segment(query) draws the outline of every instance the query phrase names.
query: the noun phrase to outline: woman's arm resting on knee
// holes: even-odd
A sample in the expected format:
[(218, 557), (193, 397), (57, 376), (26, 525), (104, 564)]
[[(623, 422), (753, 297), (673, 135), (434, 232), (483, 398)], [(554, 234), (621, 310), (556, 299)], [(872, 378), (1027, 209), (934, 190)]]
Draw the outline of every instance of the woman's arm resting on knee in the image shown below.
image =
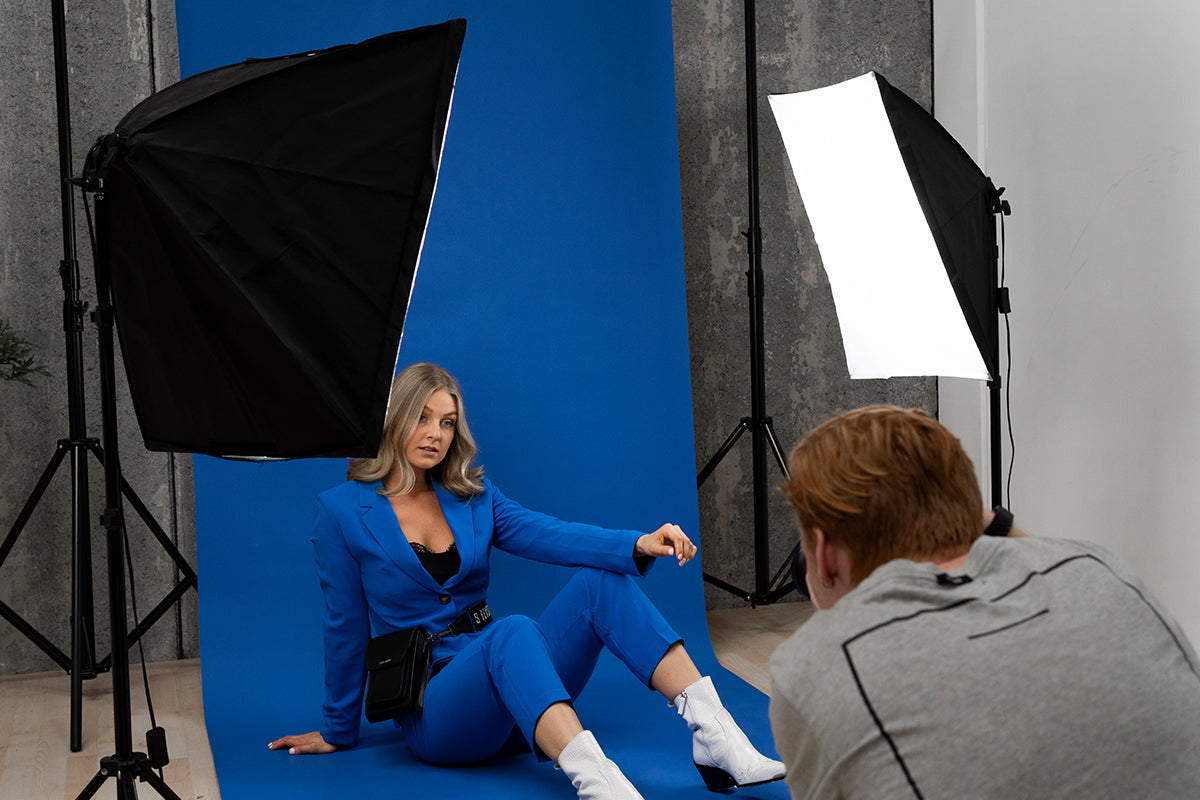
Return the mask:
[(645, 534), (637, 540), (634, 553), (635, 557), (646, 556), (656, 558), (668, 556), (675, 556), (681, 566), (693, 557), (697, 551), (696, 547), (678, 525), (668, 524), (661, 527), (653, 533)]
[(337, 750), (337, 746), (326, 742), (319, 731), (314, 731), (299, 735), (288, 735), (268, 744), (268, 749), (274, 750), (287, 749), (290, 754), (316, 754), (331, 753)]

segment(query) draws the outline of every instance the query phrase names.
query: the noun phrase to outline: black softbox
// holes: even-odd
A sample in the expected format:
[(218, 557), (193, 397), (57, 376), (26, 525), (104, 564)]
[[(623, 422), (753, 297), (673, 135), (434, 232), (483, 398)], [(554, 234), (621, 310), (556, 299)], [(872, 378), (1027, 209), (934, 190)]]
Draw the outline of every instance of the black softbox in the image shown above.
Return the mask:
[(995, 263), (995, 204), (999, 195), (994, 185), (952, 135), (928, 112), (910, 97), (889, 84), (881, 75), (873, 73), (899, 150), (949, 279), (977, 346), (993, 379), (999, 375), (996, 282), (992, 269)]
[(434, 190), (466, 21), (457, 20), (331, 49), (235, 64), (196, 75), (151, 97), (131, 111), (96, 147), (88, 163), (102, 182), (101, 256), (110, 262), (114, 308), (131, 397), (148, 449), (246, 457), (364, 456), (376, 454), (396, 359)]
[(926, 110), (874, 72), (839, 84), (789, 95), (772, 95), (770, 99), (834, 294), (851, 377), (884, 378), (899, 375), (943, 375), (995, 380), (999, 372), (995, 228), (999, 191), (951, 135)]

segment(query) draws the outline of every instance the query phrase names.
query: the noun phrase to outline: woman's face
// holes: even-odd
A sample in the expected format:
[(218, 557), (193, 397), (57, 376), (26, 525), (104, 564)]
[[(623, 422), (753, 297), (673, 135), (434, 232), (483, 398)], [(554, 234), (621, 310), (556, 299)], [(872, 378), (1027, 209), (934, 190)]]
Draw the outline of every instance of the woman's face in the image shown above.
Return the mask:
[(458, 417), (457, 405), (451, 394), (443, 389), (438, 389), (428, 399), (418, 419), (417, 426), (404, 446), (404, 455), (415, 469), (428, 470), (440, 464), (445, 457), (453, 440)]

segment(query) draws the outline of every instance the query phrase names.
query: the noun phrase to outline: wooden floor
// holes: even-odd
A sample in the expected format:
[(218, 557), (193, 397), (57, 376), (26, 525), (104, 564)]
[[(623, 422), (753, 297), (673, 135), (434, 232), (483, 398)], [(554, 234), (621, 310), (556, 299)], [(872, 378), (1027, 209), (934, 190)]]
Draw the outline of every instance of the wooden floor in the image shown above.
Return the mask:
[(708, 614), (709, 632), (714, 651), (721, 665), (769, 696), (771, 692), (767, 663), (774, 650), (811, 616), (814, 610), (810, 602), (794, 602), (751, 608), (741, 608), (712, 611)]
[[(82, 738), (82, 751), (70, 753), (70, 678), (64, 671), (0, 677), (0, 800), (74, 800), (98, 772), (101, 758), (113, 755), (116, 750), (113, 730), (112, 677), (109, 673), (84, 682)], [(184, 800), (215, 800), (220, 797), (203, 718), (199, 660), (150, 663), (148, 668), (157, 724), (166, 730), (170, 763), (162, 770), (166, 784)], [(140, 665), (132, 667), (132, 727), (135, 751), (146, 752), (145, 733), (150, 727)], [(92, 796), (100, 800), (117, 798), (116, 782), (110, 779)], [(159, 797), (148, 785), (138, 784), (138, 797)]]
[[(74, 800), (98, 772), (100, 759), (114, 754), (111, 674), (84, 683), (82, 752), (69, 752), (70, 681), (65, 672), (0, 677), (0, 800)], [(157, 723), (166, 730), (170, 762), (163, 771), (166, 784), (183, 800), (219, 800), (219, 792), (203, 718), (199, 660), (151, 663), (148, 670)], [(771, 694), (766, 667), (771, 652), (812, 613), (809, 603), (784, 603), (765, 607), (722, 610), (709, 613), (710, 634), (715, 652), (722, 665), (765, 693)], [(134, 750), (145, 752), (145, 732), (151, 727), (146, 708), (140, 665), (131, 670)], [(115, 782), (108, 779), (94, 796), (98, 800), (113, 800), (117, 795)], [(145, 784), (138, 784), (138, 797), (157, 798), (158, 794)]]

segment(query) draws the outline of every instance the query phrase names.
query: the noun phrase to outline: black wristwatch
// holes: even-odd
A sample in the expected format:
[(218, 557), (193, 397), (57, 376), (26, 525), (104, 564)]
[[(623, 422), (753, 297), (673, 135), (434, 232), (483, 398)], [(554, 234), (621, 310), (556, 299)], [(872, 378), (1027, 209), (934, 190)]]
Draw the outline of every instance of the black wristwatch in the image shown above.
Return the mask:
[(995, 516), (984, 531), (984, 535), (1005, 537), (1009, 535), (1013, 525), (1014, 516), (1010, 511), (1002, 506), (996, 506), (993, 510)]

